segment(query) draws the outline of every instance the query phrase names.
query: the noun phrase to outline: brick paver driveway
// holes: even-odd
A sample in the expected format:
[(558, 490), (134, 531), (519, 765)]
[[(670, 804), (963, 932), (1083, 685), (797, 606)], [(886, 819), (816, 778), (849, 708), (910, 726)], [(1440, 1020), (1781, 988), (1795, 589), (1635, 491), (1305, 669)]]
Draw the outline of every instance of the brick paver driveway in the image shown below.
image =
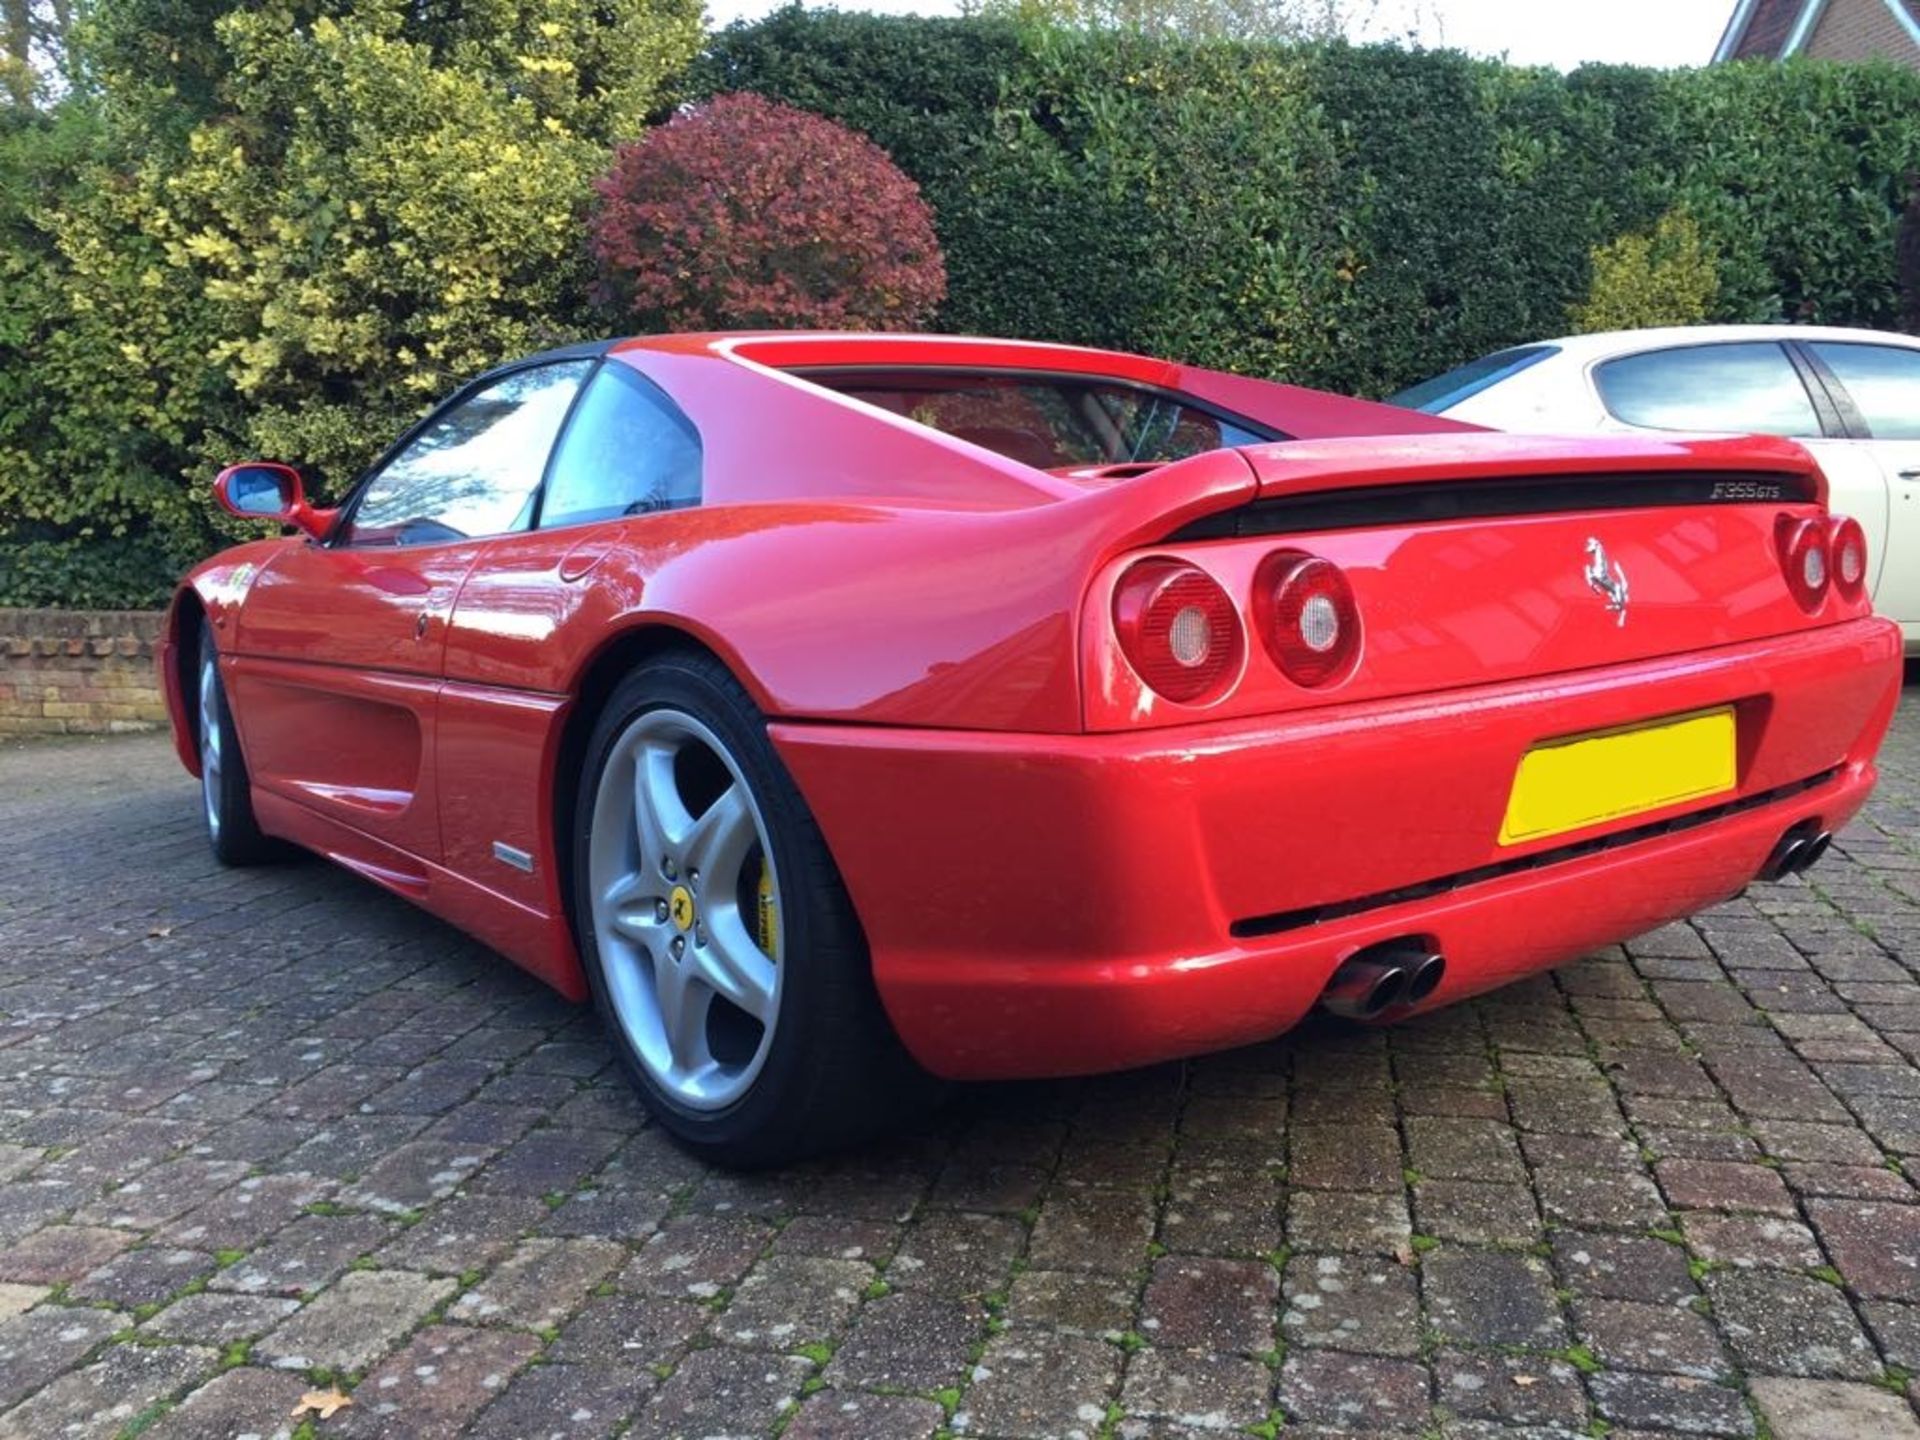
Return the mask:
[[(1817, 872), (1524, 986), (1383, 1034), (1320, 1025), (1266, 1048), (1094, 1082), (973, 1090), (899, 1142), (828, 1165), (745, 1179), (703, 1171), (644, 1123), (587, 1019), (443, 926), (319, 862), (225, 874), (206, 855), (191, 785), (159, 738), (14, 746), (0, 757), (0, 1436), (559, 1436), (1183, 1436), (1205, 1432), (1502, 1435), (1920, 1436), (1907, 1376), (1920, 1370), (1920, 1197), (1906, 1177), (1920, 1122), (1920, 687), (1910, 687), (1875, 808)], [(326, 1419), (294, 1417), (303, 1393), (340, 1387), (352, 1403)]]

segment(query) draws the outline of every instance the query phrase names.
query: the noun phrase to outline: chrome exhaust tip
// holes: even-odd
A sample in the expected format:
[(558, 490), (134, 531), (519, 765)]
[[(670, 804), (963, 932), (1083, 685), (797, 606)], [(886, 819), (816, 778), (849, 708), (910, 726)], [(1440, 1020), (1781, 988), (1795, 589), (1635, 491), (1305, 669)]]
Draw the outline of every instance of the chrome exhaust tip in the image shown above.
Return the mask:
[(1801, 864), (1801, 857), (1810, 842), (1806, 835), (1789, 832), (1778, 840), (1758, 873), (1758, 878), (1767, 881), (1777, 881), (1792, 873), (1796, 873)]
[(1321, 996), (1320, 1006), (1329, 1012), (1343, 1018), (1361, 1020), (1374, 1018), (1401, 1002), (1409, 981), (1409, 971), (1398, 961), (1370, 957), (1363, 953), (1346, 960), (1334, 974)]
[(1402, 998), (1402, 1003), (1409, 1005), (1416, 1004), (1428, 998), (1437, 988), (1444, 977), (1447, 965), (1444, 955), (1430, 952), (1413, 965)]
[(1793, 873), (1804, 873), (1809, 870), (1822, 859), (1831, 847), (1833, 836), (1831, 832), (1822, 832), (1804, 844), (1793, 860)]

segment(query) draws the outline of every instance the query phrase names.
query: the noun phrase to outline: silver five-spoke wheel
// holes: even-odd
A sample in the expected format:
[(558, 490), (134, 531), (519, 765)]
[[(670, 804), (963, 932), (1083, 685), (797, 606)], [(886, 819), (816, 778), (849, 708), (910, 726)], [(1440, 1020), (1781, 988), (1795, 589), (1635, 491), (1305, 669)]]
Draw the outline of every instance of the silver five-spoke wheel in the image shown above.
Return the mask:
[(202, 788), (206, 820), (211, 838), (217, 843), (221, 829), (221, 793), (222, 771), (220, 695), (217, 659), (210, 649), (201, 659), (199, 682), (199, 727)]
[(738, 763), (712, 729), (680, 709), (658, 708), (641, 712), (615, 739), (601, 773), (592, 813), (588, 869), (591, 921), (612, 1014), (650, 1078), (676, 1103), (690, 1110), (713, 1111), (733, 1104), (749, 1090), (764, 1064), (778, 1024), (782, 994), (779, 929), (782, 898), (765, 820)]

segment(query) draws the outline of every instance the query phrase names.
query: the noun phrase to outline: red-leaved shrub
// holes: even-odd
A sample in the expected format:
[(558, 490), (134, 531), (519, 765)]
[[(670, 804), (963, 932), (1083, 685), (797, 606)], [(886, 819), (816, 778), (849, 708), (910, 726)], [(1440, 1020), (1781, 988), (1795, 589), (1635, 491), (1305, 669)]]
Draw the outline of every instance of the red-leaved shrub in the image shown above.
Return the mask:
[(591, 243), (600, 274), (602, 300), (641, 329), (787, 328), (912, 329), (929, 317), (945, 295), (946, 275), (929, 208), (916, 186), (875, 143), (836, 122), (747, 93), (717, 97), (618, 149), (610, 169), (595, 185), (599, 198), (591, 220)]

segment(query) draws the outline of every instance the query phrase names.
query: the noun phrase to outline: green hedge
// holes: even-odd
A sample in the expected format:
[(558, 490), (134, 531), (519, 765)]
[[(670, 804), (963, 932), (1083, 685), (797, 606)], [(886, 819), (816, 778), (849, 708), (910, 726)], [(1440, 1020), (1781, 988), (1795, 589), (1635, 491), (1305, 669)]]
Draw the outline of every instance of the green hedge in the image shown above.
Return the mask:
[(183, 567), (233, 529), (213, 514), (207, 482), (219, 464), (250, 455), (302, 464), (318, 497), (333, 494), (428, 403), (499, 359), (597, 331), (582, 237), (590, 187), (617, 140), (641, 130), (702, 42), (698, 0), (485, 0), (450, 6), (375, 0), (93, 0), (79, 34), (82, 88), (47, 116), (0, 109), (0, 605), (156, 601)]
[[(1662, 217), (1687, 216), (1712, 273), (1678, 286), (1721, 318), (1894, 326), (1901, 314), (1895, 239), (1906, 174), (1920, 170), (1920, 75), (1889, 66), (1741, 65), (1685, 73), (1590, 67), (1567, 76), (1433, 51), (1185, 42), (1132, 35), (791, 9), (719, 34), (660, 91), (665, 55), (691, 52), (691, 0), (633, 0), (603, 41), (586, 18), (555, 33), (532, 0), (424, 11), (367, 0), (298, 0), (292, 29), (230, 0), (104, 0), (95, 8), (100, 94), (75, 96), (53, 118), (0, 114), (0, 604), (140, 603), (161, 596), (179, 567), (220, 540), (204, 488), (214, 462), (258, 450), (312, 467), (327, 494), (432, 395), (503, 350), (609, 326), (588, 305), (577, 235), (590, 177), (647, 104), (748, 89), (849, 123), (890, 151), (933, 204), (950, 280), (940, 327), (1119, 346), (1365, 395), (1380, 395), (1490, 349), (1569, 330), (1572, 318), (1664, 303), (1672, 278), (1650, 268)], [(192, 43), (153, 44), (155, 14), (200, 26)], [(611, 102), (602, 73), (631, 81)]]
[(1592, 253), (1682, 207), (1698, 221), (1720, 269), (1715, 318), (1892, 326), (1899, 316), (1894, 239), (1905, 171), (1920, 167), (1920, 75), (1893, 67), (1796, 63), (1675, 72), (1595, 66), (1566, 76), (1436, 51), (1181, 43), (1126, 34), (1021, 30), (1011, 24), (792, 11), (718, 35), (688, 81), (688, 95), (749, 88), (839, 118), (869, 133), (921, 182), (935, 208), (952, 280), (943, 326), (1119, 345), (1375, 396), (1502, 345), (1565, 332), (1592, 279)]

